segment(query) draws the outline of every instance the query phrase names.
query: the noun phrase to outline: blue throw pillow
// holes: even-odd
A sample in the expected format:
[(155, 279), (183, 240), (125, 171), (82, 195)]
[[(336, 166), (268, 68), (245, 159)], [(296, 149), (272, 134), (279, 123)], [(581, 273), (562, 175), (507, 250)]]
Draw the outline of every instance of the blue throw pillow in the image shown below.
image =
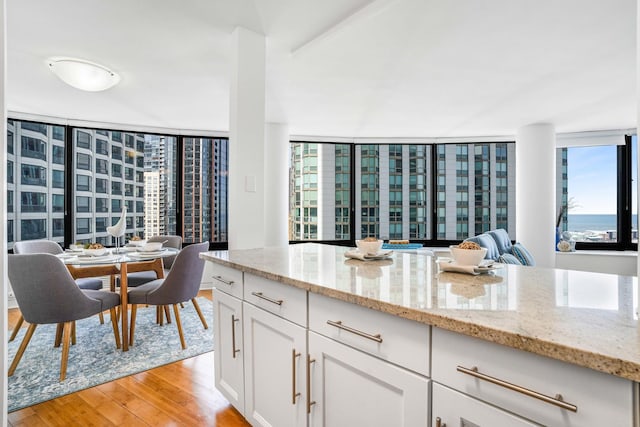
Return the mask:
[(510, 254), (511, 252), (512, 243), (506, 230), (502, 229), (496, 229), (487, 232), (495, 241), (498, 248), (499, 254), (506, 254), (504, 253)]
[(519, 243), (512, 244), (512, 252), (520, 261), (524, 265), (531, 266), (535, 266), (535, 261), (533, 257), (527, 249), (523, 245)]
[(500, 255), (498, 248), (494, 239), (490, 235), (486, 234), (482, 234), (469, 238), (465, 239), (465, 241), (472, 241), (476, 243), (482, 247), (487, 249), (487, 252), (485, 256), (485, 259), (497, 260)]
[(520, 261), (515, 255), (507, 253), (504, 253), (499, 257), (497, 261), (500, 263), (506, 264), (523, 265)]

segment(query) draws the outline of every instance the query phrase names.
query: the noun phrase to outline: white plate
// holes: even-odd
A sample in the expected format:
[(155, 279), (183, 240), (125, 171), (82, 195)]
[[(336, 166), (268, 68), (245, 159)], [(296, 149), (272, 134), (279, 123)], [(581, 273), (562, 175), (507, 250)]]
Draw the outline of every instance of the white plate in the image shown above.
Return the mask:
[(113, 256), (109, 254), (110, 255), (96, 256), (79, 256), (77, 257), (78, 261), (78, 263), (89, 263), (87, 264), (109, 261), (109, 262), (113, 261), (118, 258)]
[(358, 259), (364, 261), (382, 260), (391, 258), (393, 252), (392, 250), (382, 251), (374, 255), (366, 254), (362, 252), (357, 249), (353, 249), (348, 251), (344, 254), (346, 258)]

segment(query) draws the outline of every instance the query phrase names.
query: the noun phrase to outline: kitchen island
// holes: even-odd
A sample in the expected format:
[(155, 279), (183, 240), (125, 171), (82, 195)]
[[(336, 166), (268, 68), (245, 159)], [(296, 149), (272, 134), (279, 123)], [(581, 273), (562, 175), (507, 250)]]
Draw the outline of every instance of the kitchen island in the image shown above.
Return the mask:
[[(387, 412), (401, 414), (407, 426), (428, 416), (431, 423), (476, 423), (503, 422), (514, 425), (638, 425), (638, 381), (640, 377), (640, 337), (637, 317), (638, 287), (636, 278), (574, 271), (505, 265), (493, 272), (477, 276), (439, 272), (433, 257), (397, 251), (390, 260), (366, 261), (346, 259), (344, 254), (349, 248), (308, 243), (279, 248), (232, 251), (213, 251), (200, 255), (213, 263), (211, 271), (226, 311), (234, 304), (231, 324), (233, 360), (242, 360), (242, 371), (234, 380), (244, 388), (225, 395), (241, 399), (234, 404), (252, 424), (291, 425), (270, 422), (261, 410), (256, 385), (265, 379), (254, 373), (262, 358), (258, 352), (261, 326), (276, 320), (300, 333), (288, 359), (288, 381), (294, 410), (292, 425), (333, 425), (329, 417), (354, 407), (353, 402), (342, 407), (339, 399), (327, 399), (353, 383), (351, 395), (346, 391), (341, 400), (354, 396), (353, 391), (365, 390), (385, 396), (383, 388), (401, 396), (395, 409), (377, 405), (371, 421), (382, 426)], [(216, 302), (216, 350), (226, 347), (223, 311)], [(216, 355), (216, 385), (225, 390), (224, 371), (230, 364)], [(402, 384), (390, 384), (401, 374), (406, 374), (406, 393)], [(343, 419), (363, 420), (355, 414), (346, 414)], [(425, 401), (417, 409), (416, 396)], [(292, 293), (289, 301), (279, 293)], [(331, 381), (340, 381), (340, 387), (332, 387)], [(353, 356), (353, 365), (342, 360)], [(460, 408), (470, 411), (464, 418)]]

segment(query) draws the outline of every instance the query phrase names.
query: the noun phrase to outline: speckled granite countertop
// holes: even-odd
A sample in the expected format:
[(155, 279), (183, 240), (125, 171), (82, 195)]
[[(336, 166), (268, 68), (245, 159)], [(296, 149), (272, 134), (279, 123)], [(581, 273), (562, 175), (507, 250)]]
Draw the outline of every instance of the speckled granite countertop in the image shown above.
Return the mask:
[(346, 247), (307, 243), (281, 248), (222, 251), (213, 251), (201, 254), (202, 258), (313, 292), (449, 330), (586, 367), (640, 382), (640, 333), (637, 310), (639, 296), (637, 278), (632, 277), (563, 270), (505, 265), (489, 274), (475, 276), (456, 273), (439, 272), (433, 258), (422, 254), (395, 252), (391, 260), (363, 261), (344, 258)]

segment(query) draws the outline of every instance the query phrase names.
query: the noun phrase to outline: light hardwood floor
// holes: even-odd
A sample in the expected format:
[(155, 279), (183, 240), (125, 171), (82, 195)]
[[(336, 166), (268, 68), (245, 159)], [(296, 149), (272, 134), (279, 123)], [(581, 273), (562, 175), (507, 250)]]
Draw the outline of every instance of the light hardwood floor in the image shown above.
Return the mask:
[[(9, 426), (212, 426), (225, 427), (250, 426), (242, 417), (214, 387), (214, 372), (213, 365), (214, 351), (117, 380), (10, 413), (8, 417)], [(18, 309), (11, 309), (9, 313), (9, 325), (12, 329), (19, 316)], [(211, 291), (201, 291), (199, 295), (211, 299)]]

